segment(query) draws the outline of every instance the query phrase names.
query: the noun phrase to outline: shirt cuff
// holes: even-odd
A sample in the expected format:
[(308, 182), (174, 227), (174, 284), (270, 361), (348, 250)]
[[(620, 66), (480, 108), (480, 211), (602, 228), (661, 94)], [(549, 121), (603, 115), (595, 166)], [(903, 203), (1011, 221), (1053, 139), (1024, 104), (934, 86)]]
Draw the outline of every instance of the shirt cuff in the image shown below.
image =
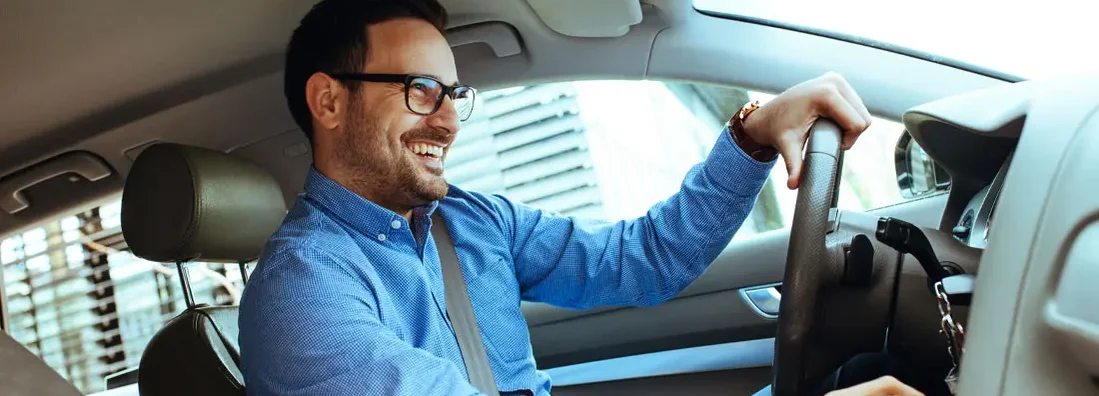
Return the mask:
[(753, 196), (757, 195), (766, 181), (776, 160), (761, 162), (753, 158), (742, 150), (733, 140), (730, 132), (726, 126), (722, 131), (714, 147), (703, 164), (703, 171), (707, 179), (726, 192), (739, 196)]

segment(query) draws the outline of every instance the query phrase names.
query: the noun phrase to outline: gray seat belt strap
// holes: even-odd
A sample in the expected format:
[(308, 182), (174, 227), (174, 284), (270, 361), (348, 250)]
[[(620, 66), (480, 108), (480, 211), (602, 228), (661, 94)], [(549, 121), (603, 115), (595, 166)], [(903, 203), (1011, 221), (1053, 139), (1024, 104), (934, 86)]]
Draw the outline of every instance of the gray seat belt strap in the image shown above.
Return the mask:
[(493, 396), (498, 396), (498, 390), (472, 306), (466, 284), (451, 237), (437, 208), (432, 217), (431, 231), (439, 254), (442, 270), (447, 311), (471, 383), (481, 392)]

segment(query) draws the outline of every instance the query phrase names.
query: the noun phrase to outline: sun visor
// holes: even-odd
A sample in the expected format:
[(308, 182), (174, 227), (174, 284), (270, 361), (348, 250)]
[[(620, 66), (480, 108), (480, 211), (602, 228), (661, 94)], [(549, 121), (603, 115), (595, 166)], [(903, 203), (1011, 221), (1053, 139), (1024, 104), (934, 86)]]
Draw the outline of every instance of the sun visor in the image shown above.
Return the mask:
[(642, 18), (640, 0), (527, 0), (535, 12), (548, 27), (561, 34), (576, 37), (620, 37), (628, 33), (630, 27), (641, 22)]

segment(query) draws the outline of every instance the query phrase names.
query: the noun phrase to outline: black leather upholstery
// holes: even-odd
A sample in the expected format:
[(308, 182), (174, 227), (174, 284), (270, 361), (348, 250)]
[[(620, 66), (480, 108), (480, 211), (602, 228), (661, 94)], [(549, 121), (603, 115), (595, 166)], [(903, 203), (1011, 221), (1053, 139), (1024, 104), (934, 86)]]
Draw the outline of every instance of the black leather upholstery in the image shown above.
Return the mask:
[(175, 144), (156, 144), (145, 149), (136, 160), (126, 179), (122, 202), (121, 223), (125, 239), (135, 255), (151, 261), (164, 262), (177, 262), (194, 260), (224, 262), (243, 262), (257, 258), (265, 242), (278, 227), (286, 212), (282, 191), (273, 176), (255, 164), (221, 152)]
[[(221, 152), (175, 144), (158, 144), (145, 148), (128, 174), (123, 195), (121, 216), (123, 233), (131, 250), (136, 256), (152, 261), (177, 263), (198, 259), (203, 261), (244, 262), (257, 258), (265, 242), (277, 228), (286, 212), (282, 193), (275, 179), (257, 165)], [(168, 322), (150, 341), (142, 356), (138, 372), (139, 392), (143, 395), (243, 395), (245, 387), (239, 364), (237, 306), (213, 307), (191, 307)]]
[(214, 307), (203, 306), (188, 310), (168, 322), (150, 341), (141, 359), (139, 369), (139, 391), (141, 395), (243, 395), (245, 387), (242, 374), (239, 369), (237, 310), (236, 306)]

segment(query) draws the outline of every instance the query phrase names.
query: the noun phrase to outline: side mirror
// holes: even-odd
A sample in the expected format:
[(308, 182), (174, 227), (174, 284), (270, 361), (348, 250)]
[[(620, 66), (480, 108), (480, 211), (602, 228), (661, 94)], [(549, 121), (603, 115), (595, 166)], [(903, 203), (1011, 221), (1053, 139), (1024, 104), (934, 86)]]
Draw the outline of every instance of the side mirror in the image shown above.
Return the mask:
[(946, 171), (940, 166), (914, 141), (906, 130), (899, 139), (895, 149), (895, 164), (898, 186), (903, 197), (909, 199), (949, 189), (950, 185), (950, 178)]

